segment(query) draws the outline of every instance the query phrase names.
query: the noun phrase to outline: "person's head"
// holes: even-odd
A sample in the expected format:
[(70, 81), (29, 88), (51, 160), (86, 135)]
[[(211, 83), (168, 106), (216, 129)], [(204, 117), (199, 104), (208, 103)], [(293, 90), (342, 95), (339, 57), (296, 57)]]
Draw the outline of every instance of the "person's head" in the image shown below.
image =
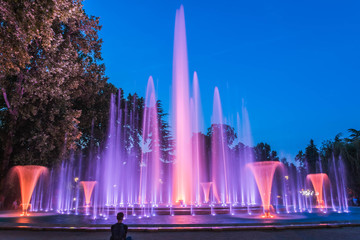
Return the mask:
[(117, 215), (117, 219), (118, 221), (122, 221), (124, 217), (124, 213), (123, 212), (119, 212)]

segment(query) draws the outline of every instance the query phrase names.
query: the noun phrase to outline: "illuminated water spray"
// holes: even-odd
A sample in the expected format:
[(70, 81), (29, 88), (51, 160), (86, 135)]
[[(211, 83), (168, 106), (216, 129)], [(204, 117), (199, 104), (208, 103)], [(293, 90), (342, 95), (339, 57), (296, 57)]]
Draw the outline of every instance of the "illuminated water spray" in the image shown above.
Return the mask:
[(189, 166), (192, 166), (191, 128), (190, 113), (189, 82), (187, 50), (185, 24), (184, 9), (182, 5), (176, 12), (174, 40), (173, 65), (173, 124), (176, 147), (176, 151), (173, 176), (173, 201), (176, 202), (190, 203), (192, 200), (192, 189), (193, 181), (191, 172), (189, 172)]
[(282, 162), (272, 161), (265, 161), (263, 162), (256, 162), (247, 164), (247, 165), (251, 170), (255, 178), (261, 198), (264, 211), (264, 215), (261, 217), (270, 218), (268, 217), (273, 217), (270, 213), (270, 209), (271, 205), (270, 202), (271, 192), (274, 174), (277, 167), (282, 166)]
[(155, 90), (153, 80), (151, 76), (148, 81), (147, 89), (146, 93), (145, 106), (143, 117), (142, 148), (141, 160), (140, 167), (140, 186), (139, 203), (142, 204), (149, 203), (158, 204), (160, 197), (160, 151), (159, 126), (158, 119), (157, 106), (155, 94)]
[(315, 193), (317, 201), (317, 208), (322, 208), (326, 207), (326, 206), (323, 195), (323, 189), (324, 183), (329, 182), (329, 178), (328, 178), (327, 174), (323, 173), (318, 173), (314, 174), (309, 174), (307, 175), (307, 179), (310, 180), (314, 188)]
[(227, 141), (227, 137), (224, 129), (222, 109), (219, 91), (217, 87), (215, 87), (214, 94), (213, 106), (212, 125), (211, 145), (212, 151), (212, 171), (213, 191), (216, 198), (223, 204), (229, 203), (229, 187), (228, 164), (228, 158), (226, 149)]
[(94, 181), (81, 181), (80, 183), (82, 186), (84, 190), (85, 200), (86, 205), (87, 207), (90, 206), (90, 202), (92, 194), (94, 188), (96, 183), (98, 182)]
[(193, 189), (194, 199), (197, 204), (201, 203), (201, 182), (208, 179), (205, 169), (206, 169), (205, 156), (205, 148), (203, 139), (201, 137), (201, 133), (203, 130), (202, 114), (199, 84), (198, 77), (196, 72), (194, 72), (193, 79), (193, 95), (191, 100), (192, 128), (193, 134), (192, 141), (193, 159), (192, 157), (193, 163)]
[(210, 190), (212, 185), (212, 182), (203, 182), (202, 184), (201, 182), (202, 189), (203, 187), (204, 201), (205, 203), (209, 203), (210, 197), (209, 199), (210, 194)]
[(11, 169), (10, 175), (11, 177), (14, 173), (18, 176), (20, 185), (22, 203), (21, 203), (23, 211), (22, 216), (29, 216), (28, 211), (30, 200), (32, 196), (33, 191), (37, 182), (39, 178), (42, 174), (45, 174), (49, 171), (46, 167), (34, 165), (27, 165), (25, 166), (16, 166)]

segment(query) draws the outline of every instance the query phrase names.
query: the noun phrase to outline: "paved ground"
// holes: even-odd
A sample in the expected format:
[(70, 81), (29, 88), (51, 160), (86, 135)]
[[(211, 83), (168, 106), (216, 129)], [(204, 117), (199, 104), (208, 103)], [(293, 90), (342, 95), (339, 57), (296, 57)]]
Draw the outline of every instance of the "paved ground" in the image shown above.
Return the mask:
[[(230, 240), (235, 239), (247, 240), (245, 239), (256, 240), (267, 240), (280, 239), (301, 240), (305, 240), (309, 239), (314, 240), (328, 240), (337, 239), (344, 240), (349, 239), (353, 240), (360, 239), (360, 227), (347, 227), (343, 228), (332, 228), (312, 229), (290, 230), (262, 231), (237, 231), (207, 232), (203, 231), (199, 232), (136, 232), (128, 233), (136, 240), (144, 239), (149, 240), (192, 239), (207, 240), (205, 239), (214, 240), (226, 239)], [(0, 230), (0, 240), (27, 240), (52, 239), (56, 240), (60, 239), (75, 240), (85, 239), (86, 240), (108, 240), (110, 235), (108, 232), (75, 232), (53, 231), (37, 231), (19, 230), (15, 231), (11, 230)]]

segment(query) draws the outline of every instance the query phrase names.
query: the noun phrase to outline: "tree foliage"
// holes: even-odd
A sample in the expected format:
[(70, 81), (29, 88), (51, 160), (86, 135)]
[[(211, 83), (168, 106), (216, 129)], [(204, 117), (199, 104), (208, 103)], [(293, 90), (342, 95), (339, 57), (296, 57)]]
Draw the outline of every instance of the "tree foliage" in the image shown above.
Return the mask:
[[(229, 147), (234, 141), (237, 137), (237, 135), (234, 128), (229, 125), (225, 124), (212, 124), (211, 127), (208, 128), (207, 136), (211, 138), (216, 135), (216, 137), (214, 138), (221, 140), (225, 145)], [(221, 136), (223, 137), (222, 141), (220, 137)]]
[(1, 60), (8, 64), (0, 63), (2, 67), (0, 71), (1, 105), (1, 139), (3, 156), (2, 163), (3, 170), (15, 164), (33, 164), (50, 165), (70, 149), (75, 147), (74, 143), (81, 138), (82, 133), (79, 127), (81, 120), (89, 119), (92, 114), (90, 110), (98, 104), (97, 100), (102, 93), (106, 79), (104, 75), (104, 66), (101, 62), (101, 40), (97, 33), (101, 29), (98, 18), (88, 16), (83, 9), (81, 1), (64, 0), (60, 1), (1, 1), (0, 31), (2, 44), (0, 50)]
[(279, 158), (276, 151), (272, 150), (271, 149), (270, 145), (266, 143), (263, 143), (261, 142), (254, 147), (255, 157), (256, 161), (279, 161)]
[(157, 103), (158, 121), (160, 133), (160, 145), (161, 157), (163, 162), (173, 162), (174, 158), (174, 150), (175, 146), (173, 137), (171, 133), (169, 124), (168, 123), (165, 118), (166, 118), (168, 114), (164, 112), (161, 101), (159, 100), (158, 99)]
[(53, 45), (53, 41), (56, 34), (53, 28), (53, 24), (60, 21), (67, 25), (69, 20), (75, 18), (79, 19), (83, 17), (83, 13), (81, 1), (77, 0), (53, 0), (39, 1), (17, 0), (0, 0), (0, 62), (0, 78), (2, 79), (7, 75), (12, 75), (17, 74), (30, 63), (34, 56), (30, 49), (32, 44), (36, 41), (44, 51), (52, 50)]
[(309, 145), (306, 147), (305, 152), (305, 158), (307, 162), (307, 166), (310, 173), (315, 173), (320, 171), (320, 170), (317, 164), (319, 159), (319, 155), (318, 150), (312, 139), (311, 138)]

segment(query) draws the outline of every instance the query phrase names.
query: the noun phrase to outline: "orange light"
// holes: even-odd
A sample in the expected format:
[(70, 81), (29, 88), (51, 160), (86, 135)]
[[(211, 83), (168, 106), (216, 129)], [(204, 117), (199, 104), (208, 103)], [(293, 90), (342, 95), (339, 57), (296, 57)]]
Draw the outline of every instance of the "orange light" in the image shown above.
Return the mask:
[(265, 215), (262, 216), (265, 218), (269, 218), (271, 217), (270, 212), (270, 201), (272, 184), (273, 178), (275, 171), (278, 166), (282, 166), (282, 163), (275, 161), (267, 161), (265, 162), (256, 162), (247, 164), (247, 168), (248, 166), (252, 171), (256, 181), (261, 198), (265, 214)]
[(323, 173), (319, 173), (315, 174), (308, 174), (307, 177), (311, 182), (314, 188), (315, 194), (317, 201), (317, 208), (324, 208), (325, 206), (323, 198), (323, 189), (324, 181), (329, 181), (327, 174)]
[(28, 165), (24, 166), (16, 166), (12, 168), (11, 173), (11, 177), (14, 173), (18, 175), (20, 185), (21, 193), (21, 197), (22, 201), (21, 205), (23, 210), (23, 212), (21, 216), (28, 216), (27, 211), (30, 206), (30, 201), (33, 191), (38, 180), (41, 174), (47, 173), (47, 168), (42, 166), (32, 165)]
[(91, 197), (94, 187), (97, 182), (95, 181), (81, 181), (80, 183), (83, 187), (84, 188), (85, 200), (87, 206), (91, 205), (90, 204), (90, 201)]
[(261, 215), (261, 218), (274, 218), (274, 215), (271, 215), (270, 212), (265, 212), (264, 215)]

